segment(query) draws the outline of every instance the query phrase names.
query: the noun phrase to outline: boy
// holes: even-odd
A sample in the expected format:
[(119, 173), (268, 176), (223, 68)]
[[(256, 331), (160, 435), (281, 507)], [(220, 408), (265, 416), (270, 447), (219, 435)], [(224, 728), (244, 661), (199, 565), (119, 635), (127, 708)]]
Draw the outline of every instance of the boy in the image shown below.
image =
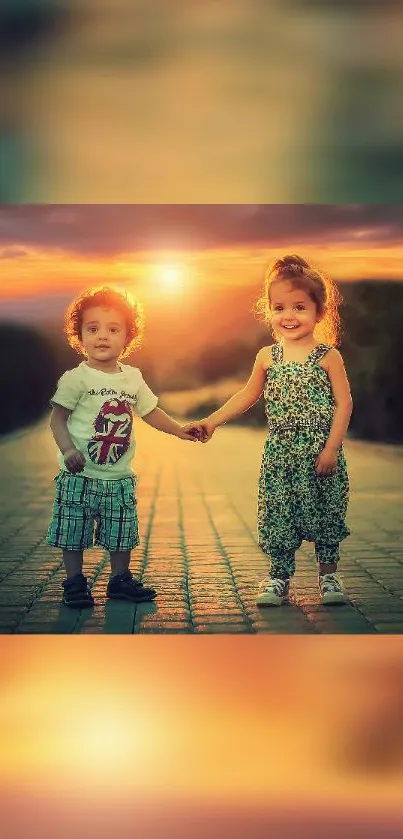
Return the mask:
[(82, 574), (83, 550), (93, 545), (95, 521), (95, 543), (110, 552), (111, 574), (107, 589), (107, 597), (139, 602), (152, 600), (156, 595), (155, 589), (145, 587), (133, 577), (129, 569), (131, 549), (139, 544), (135, 494), (136, 480), (131, 468), (135, 445), (132, 433), (134, 413), (155, 428), (185, 440), (195, 441), (195, 437), (189, 433), (157, 406), (158, 399), (146, 384), (139, 369), (121, 363), (120, 359), (128, 355), (139, 342), (142, 326), (140, 307), (127, 294), (108, 287), (89, 289), (74, 300), (66, 315), (66, 333), (69, 343), (86, 358), (77, 367), (62, 374), (52, 401), (51, 429), (58, 448), (60, 472), (56, 479), (56, 496), (46, 540), (48, 544), (62, 548), (67, 577), (63, 584), (63, 602), (66, 606), (80, 608), (93, 606), (94, 602), (86, 577)]

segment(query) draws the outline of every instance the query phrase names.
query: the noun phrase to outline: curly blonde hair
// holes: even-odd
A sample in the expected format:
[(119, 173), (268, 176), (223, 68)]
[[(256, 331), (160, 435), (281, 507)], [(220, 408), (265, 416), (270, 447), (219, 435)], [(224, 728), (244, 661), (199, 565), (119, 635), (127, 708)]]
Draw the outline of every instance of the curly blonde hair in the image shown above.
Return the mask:
[[(315, 328), (315, 337), (320, 341), (333, 346), (337, 345), (340, 340), (340, 323), (339, 306), (343, 300), (340, 293), (332, 278), (315, 269), (305, 260), (296, 254), (288, 254), (276, 261), (268, 270), (265, 278), (264, 293), (258, 300), (254, 310), (262, 317), (267, 324), (271, 324), (271, 312), (270, 291), (273, 284), (277, 282), (286, 281), (290, 282), (293, 288), (305, 291), (316, 305), (318, 315), (323, 316)], [(278, 336), (274, 335), (276, 341)]]
[(79, 353), (83, 355), (82, 336), (83, 314), (89, 307), (99, 306), (103, 308), (113, 308), (119, 311), (124, 317), (126, 328), (126, 340), (124, 349), (120, 357), (123, 358), (127, 356), (140, 344), (144, 326), (143, 312), (140, 305), (128, 292), (107, 286), (100, 286), (88, 289), (75, 298), (66, 312), (64, 328), (69, 344)]

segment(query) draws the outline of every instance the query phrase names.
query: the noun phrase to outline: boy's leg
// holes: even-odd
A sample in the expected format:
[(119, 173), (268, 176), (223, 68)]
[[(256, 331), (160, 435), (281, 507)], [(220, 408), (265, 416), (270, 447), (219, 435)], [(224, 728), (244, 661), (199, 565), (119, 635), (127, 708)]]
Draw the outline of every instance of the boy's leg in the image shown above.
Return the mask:
[(116, 552), (112, 551), (110, 553), (111, 573), (111, 577), (117, 574), (123, 574), (129, 570), (131, 551), (129, 550), (127, 551), (120, 551)]
[(270, 577), (268, 581), (263, 581), (259, 588), (257, 599), (257, 605), (281, 605), (288, 599), (290, 578), (295, 574), (295, 552), (272, 550), (270, 554), (271, 561), (270, 568)]
[(87, 583), (87, 579), (82, 575), (83, 557), (83, 550), (92, 544), (93, 517), (88, 502), (88, 488), (90, 479), (80, 475), (73, 475), (62, 471), (55, 480), (56, 486), (55, 498), (52, 510), (52, 517), (46, 538), (46, 543), (62, 549), (67, 578), (63, 583), (63, 604), (79, 608), (95, 605)]
[(82, 572), (83, 560), (83, 550), (79, 551), (63, 550), (63, 559), (67, 578), (73, 577), (73, 576)]
[(156, 591), (152, 588), (147, 588), (138, 580), (134, 578), (129, 568), (130, 562), (131, 551), (124, 551), (116, 552), (110, 551), (111, 570), (111, 574), (107, 589), (107, 597), (113, 599), (122, 599), (131, 601), (135, 603), (153, 600), (156, 595)]
[(67, 578), (63, 582), (63, 596), (62, 600), (65, 605), (74, 608), (78, 608), (93, 607), (94, 601), (86, 577), (82, 574), (83, 558), (83, 551), (77, 551), (63, 550), (63, 559), (66, 571)]
[(339, 544), (333, 545), (326, 545), (319, 543), (315, 543), (315, 553), (318, 564), (319, 582), (319, 587), (323, 604), (338, 604), (346, 602), (346, 598), (341, 581), (336, 573), (338, 564), (340, 557)]
[(155, 598), (157, 592), (152, 588), (147, 588), (138, 580), (134, 578), (130, 570), (130, 564), (131, 550), (139, 545), (138, 522), (135, 495), (135, 481), (131, 476), (117, 481), (109, 482), (105, 487), (97, 530), (97, 543), (106, 548), (110, 552), (111, 570), (111, 575), (107, 588), (107, 597), (113, 599), (122, 599), (137, 602), (149, 601)]

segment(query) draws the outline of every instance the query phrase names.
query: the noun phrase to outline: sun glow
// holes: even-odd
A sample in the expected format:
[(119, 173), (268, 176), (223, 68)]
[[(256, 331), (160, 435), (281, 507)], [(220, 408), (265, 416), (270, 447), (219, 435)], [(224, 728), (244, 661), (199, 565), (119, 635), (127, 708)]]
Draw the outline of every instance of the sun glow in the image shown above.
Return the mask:
[(86, 719), (82, 716), (71, 725), (58, 731), (58, 751), (63, 757), (64, 765), (75, 771), (79, 770), (81, 764), (84, 742), (86, 757), (91, 761), (92, 775), (102, 777), (105, 764), (111, 769), (120, 770), (133, 770), (139, 750), (148, 751), (146, 742), (140, 743), (141, 733), (137, 732), (135, 738), (131, 718), (126, 719), (109, 713), (103, 714), (98, 713), (94, 715), (89, 715)]
[(183, 273), (183, 269), (177, 265), (172, 264), (159, 267), (159, 281), (167, 290), (178, 290), (183, 284), (184, 275)]

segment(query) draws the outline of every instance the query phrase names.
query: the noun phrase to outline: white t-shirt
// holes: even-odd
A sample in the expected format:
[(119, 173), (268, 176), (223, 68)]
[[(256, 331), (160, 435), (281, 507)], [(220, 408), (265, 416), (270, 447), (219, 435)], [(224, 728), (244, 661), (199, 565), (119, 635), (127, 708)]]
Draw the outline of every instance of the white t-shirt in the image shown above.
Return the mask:
[[(60, 405), (72, 411), (67, 421), (68, 430), (76, 448), (84, 454), (86, 461), (84, 469), (79, 474), (87, 477), (105, 479), (118, 479), (132, 474), (131, 462), (134, 456), (135, 444), (133, 429), (133, 414), (142, 417), (147, 415), (157, 406), (158, 400), (145, 382), (139, 369), (119, 363), (120, 373), (108, 373), (90, 367), (83, 361), (75, 369), (67, 371), (59, 379), (56, 392), (52, 398), (50, 403)], [(61, 469), (66, 470), (63, 455), (59, 452), (58, 461)]]

